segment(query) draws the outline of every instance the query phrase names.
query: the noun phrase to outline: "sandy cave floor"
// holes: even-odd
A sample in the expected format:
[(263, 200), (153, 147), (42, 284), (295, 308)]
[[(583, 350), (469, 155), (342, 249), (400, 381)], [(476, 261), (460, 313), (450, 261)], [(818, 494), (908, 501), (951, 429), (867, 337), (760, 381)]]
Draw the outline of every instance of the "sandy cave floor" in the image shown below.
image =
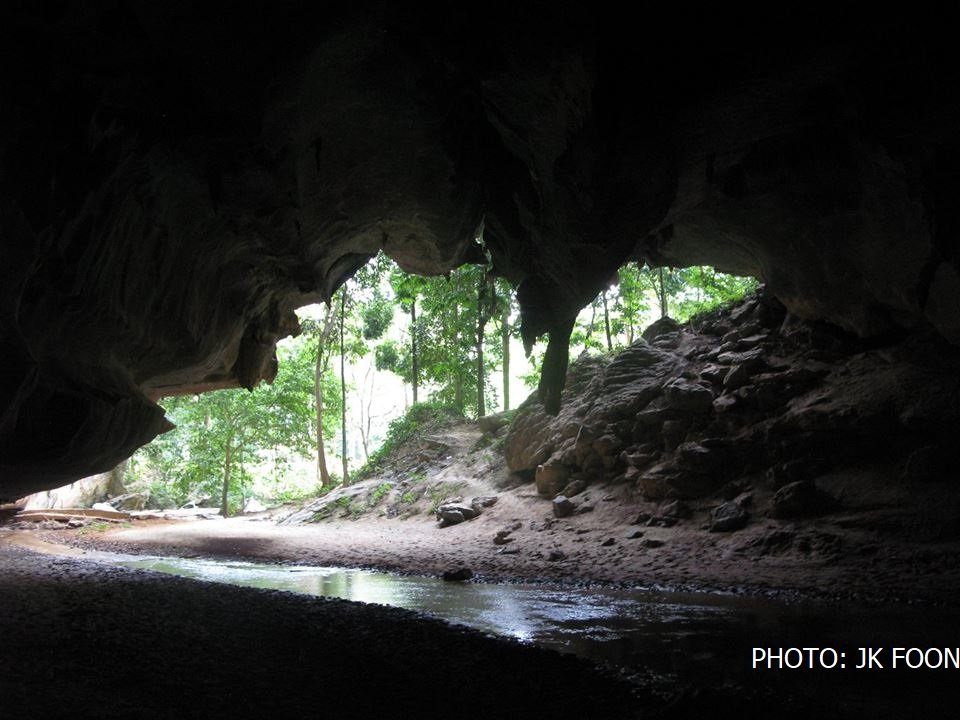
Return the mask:
[[(264, 717), (322, 706), (341, 717), (447, 717), (453, 706), (460, 717), (624, 718), (641, 716), (684, 717), (721, 703), (745, 712), (769, 701), (745, 687), (725, 688), (719, 697), (695, 690), (670, 703), (585, 662), (456, 628), (395, 609), (203, 583), (85, 562), (95, 551), (258, 560), (301, 565), (362, 567), (432, 576), (457, 567), (470, 567), (476, 580), (616, 584), (698, 590), (715, 589), (794, 600), (813, 598), (843, 605), (853, 598), (878, 603), (927, 602), (958, 607), (960, 556), (956, 543), (883, 538), (865, 513), (792, 521), (756, 520), (736, 533), (708, 533), (702, 508), (672, 528), (633, 524), (642, 506), (623, 496), (619, 486), (591, 488), (592, 512), (555, 520), (548, 503), (527, 486), (497, 491), (498, 502), (474, 520), (442, 529), (425, 513), (402, 520), (373, 512), (306, 525), (276, 525), (271, 512), (225, 520), (137, 520), (103, 529), (98, 523), (77, 529), (0, 524), (0, 638), (0, 708), (19, 708), (13, 717), (87, 717), (90, 707), (110, 707), (107, 717)], [(937, 708), (947, 687), (937, 678), (924, 697)], [(502, 529), (511, 529), (512, 542), (498, 547), (492, 539)], [(491, 490), (483, 484), (463, 489), (467, 495)], [(770, 539), (791, 538), (785, 549)]]
[[(614, 494), (596, 493), (595, 511), (559, 520), (553, 518), (548, 504), (527, 487), (500, 492), (497, 504), (472, 521), (444, 528), (426, 515), (403, 519), (366, 514), (359, 519), (338, 518), (311, 525), (277, 525), (265, 514), (221, 520), (165, 521), (147, 520), (105, 530), (42, 529), (32, 532), (47, 541), (83, 549), (99, 549), (125, 553), (233, 558), (323, 566), (363, 567), (404, 573), (434, 575), (459, 567), (471, 568), (477, 580), (594, 583), (700, 590), (720, 589), (733, 592), (875, 602), (915, 601), (960, 605), (960, 542), (892, 539), (862, 527), (868, 523), (863, 512), (853, 519), (840, 516), (793, 521), (759, 520), (734, 533), (709, 533), (704, 528), (705, 517), (694, 517), (669, 528), (634, 524), (639, 506), (623, 502)], [(501, 529), (512, 529), (508, 545), (494, 545), (493, 537)], [(777, 547), (787, 537), (789, 547)]]

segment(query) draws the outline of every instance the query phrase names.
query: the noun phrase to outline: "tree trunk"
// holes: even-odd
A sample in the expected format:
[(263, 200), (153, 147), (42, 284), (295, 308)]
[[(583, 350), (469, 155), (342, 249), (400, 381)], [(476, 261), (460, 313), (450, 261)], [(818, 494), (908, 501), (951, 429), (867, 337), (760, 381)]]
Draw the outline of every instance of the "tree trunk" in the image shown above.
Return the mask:
[(417, 404), (418, 400), (419, 369), (418, 364), (417, 329), (416, 302), (414, 297), (411, 301), (410, 309), (411, 317), (411, 352), (412, 374), (412, 404)]
[(477, 369), (477, 413), (479, 418), (486, 414), (485, 403), (485, 374), (483, 348), (484, 344), (485, 328), (493, 308), (493, 298), (487, 297), (491, 294), (490, 281), (487, 272), (483, 272), (478, 285), (476, 343)]
[(315, 367), (315, 375), (314, 394), (316, 413), (316, 444), (317, 458), (316, 467), (318, 484), (322, 489), (332, 484), (326, 460), (323, 427), (323, 413), (324, 403), (322, 389), (322, 379), (327, 369), (329, 361), (328, 342), (334, 326), (334, 313), (332, 305), (328, 305), (323, 328), (317, 340), (317, 357)]
[(661, 318), (668, 316), (668, 307), (667, 294), (665, 286), (664, 271), (662, 266), (658, 268), (659, 284), (659, 301), (661, 312)]
[(374, 394), (374, 369), (372, 365), (368, 367), (364, 383), (365, 386), (369, 380), (369, 392), (367, 393), (365, 402), (362, 396), (358, 398), (361, 411), (361, 416), (359, 425), (362, 447), (364, 454), (365, 461), (369, 461), (369, 447), (372, 423), (371, 407)]
[(232, 465), (232, 436), (228, 436), (226, 441), (225, 450), (225, 457), (223, 475), (223, 480), (220, 511), (223, 518), (229, 517), (228, 496)]
[(130, 459), (122, 461), (109, 472), (109, 479), (106, 490), (107, 497), (116, 497), (125, 494), (126, 491), (123, 484), (124, 474)]
[(612, 342), (610, 321), (606, 290), (601, 293), (604, 315), (604, 319), (606, 339), (608, 352), (612, 352)]
[(596, 305), (595, 301), (591, 303), (591, 317), (584, 339), (584, 352), (588, 351), (590, 339), (594, 330), (596, 317)]
[(341, 426), (342, 442), (341, 444), (342, 454), (343, 477), (342, 481), (345, 486), (349, 481), (349, 470), (347, 452), (346, 390), (345, 371), (344, 317), (345, 315), (345, 302), (346, 290), (344, 286), (341, 290), (340, 317), (340, 325), (339, 329), (340, 337), (341, 402)]
[(503, 375), (503, 410), (506, 411), (510, 409), (510, 345), (509, 329), (510, 297), (508, 293), (501, 308), (501, 331)]
[(449, 356), (456, 364), (456, 368), (454, 378), (455, 406), (460, 414), (464, 414), (464, 398), (462, 366), (458, 359), (462, 357), (460, 353), (460, 347), (459, 304), (453, 303), (453, 334), (450, 342), (447, 346)]

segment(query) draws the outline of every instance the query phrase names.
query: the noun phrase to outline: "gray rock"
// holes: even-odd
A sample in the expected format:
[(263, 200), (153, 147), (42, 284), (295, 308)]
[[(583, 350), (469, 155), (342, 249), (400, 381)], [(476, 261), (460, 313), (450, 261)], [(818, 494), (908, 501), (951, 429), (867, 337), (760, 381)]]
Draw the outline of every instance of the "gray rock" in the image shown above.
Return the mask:
[(725, 375), (730, 371), (726, 368), (715, 364), (708, 364), (701, 370), (700, 375), (701, 378), (715, 384), (719, 384), (723, 382)]
[(764, 353), (762, 348), (756, 348), (743, 352), (729, 351), (720, 353), (717, 358), (717, 361), (725, 365), (740, 365), (744, 367), (750, 372), (765, 366)]
[(686, 436), (688, 426), (686, 422), (679, 420), (667, 420), (663, 425), (661, 435), (665, 451), (670, 452), (676, 449)]
[(547, 558), (548, 561), (557, 561), (565, 559), (566, 555), (563, 551), (559, 550), (551, 550), (548, 555)]
[(509, 537), (512, 531), (508, 529), (498, 531), (494, 537), (493, 542), (497, 545), (504, 545), (509, 543), (513, 541), (513, 538)]
[(737, 530), (742, 528), (746, 525), (749, 518), (748, 512), (739, 504), (735, 502), (728, 502), (717, 507), (712, 511), (710, 530), (716, 532), (728, 532)]
[(573, 480), (565, 486), (561, 492), (561, 495), (568, 497), (576, 496), (585, 490), (588, 484), (582, 479), (576, 479), (578, 480)]
[(777, 491), (772, 500), (771, 515), (776, 518), (788, 518), (806, 516), (818, 514), (827, 510), (831, 504), (830, 498), (820, 491), (813, 481), (802, 480), (785, 485)]
[(692, 413), (700, 413), (708, 411), (712, 408), (713, 400), (713, 393), (704, 386), (681, 379), (676, 379), (664, 388), (666, 400), (669, 406), (677, 410)]
[(616, 456), (619, 453), (623, 446), (622, 440), (615, 435), (610, 434), (606, 434), (593, 441), (592, 448), (599, 456), (604, 457)]
[(740, 403), (740, 399), (734, 395), (727, 394), (716, 398), (713, 402), (713, 407), (716, 413), (724, 413), (729, 411), (736, 407)]
[(502, 414), (492, 414), (478, 418), (477, 422), (480, 429), (484, 434), (490, 434), (494, 433), (501, 428), (507, 425), (508, 421), (507, 417)]
[(723, 380), (723, 386), (725, 390), (731, 392), (740, 388), (749, 383), (751, 375), (750, 371), (745, 364), (737, 364), (732, 367), (725, 376)]
[(438, 509), (437, 514), (437, 518), (440, 522), (440, 527), (446, 527), (464, 522), (466, 518), (464, 516), (459, 510), (448, 510)]
[(442, 504), (437, 508), (436, 515), (437, 519), (441, 522), (443, 527), (459, 523), (477, 517), (480, 513), (479, 508), (469, 504), (459, 502)]
[(648, 538), (642, 541), (643, 547), (650, 548), (656, 548), (661, 547), (665, 544), (664, 541), (652, 538)]
[(559, 493), (566, 484), (569, 476), (569, 469), (558, 461), (549, 461), (546, 463), (542, 464), (537, 467), (535, 475), (535, 481), (538, 493), (543, 496), (552, 497)]
[(641, 335), (643, 339), (649, 342), (662, 335), (679, 331), (681, 327), (678, 322), (669, 317), (662, 317), (646, 328)]
[(685, 503), (679, 500), (674, 500), (664, 504), (659, 511), (660, 516), (681, 519), (689, 518), (691, 515), (691, 510)]
[(602, 548), (603, 547), (608, 547), (612, 546), (616, 544), (616, 540), (611, 537), (606, 539), (601, 543)]
[(577, 506), (566, 497), (563, 495), (558, 495), (552, 502), (554, 516), (558, 518), (564, 518), (573, 514)]

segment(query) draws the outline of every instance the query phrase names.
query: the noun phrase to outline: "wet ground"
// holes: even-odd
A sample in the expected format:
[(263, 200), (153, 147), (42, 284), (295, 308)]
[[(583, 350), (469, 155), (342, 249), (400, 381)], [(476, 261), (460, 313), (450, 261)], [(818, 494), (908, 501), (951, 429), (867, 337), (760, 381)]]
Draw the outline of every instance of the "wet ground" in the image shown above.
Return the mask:
[[(790, 603), (718, 593), (680, 593), (649, 589), (578, 588), (524, 584), (449, 583), (432, 577), (405, 576), (355, 569), (276, 565), (196, 559), (116, 556), (110, 562), (212, 581), (395, 606), (423, 612), (459, 624), (614, 666), (631, 676), (645, 689), (671, 700), (684, 685), (693, 693), (729, 693), (731, 702), (786, 702), (824, 712), (891, 717), (927, 706), (932, 713), (960, 701), (956, 680), (960, 673), (960, 610), (906, 605), (868, 607), (810, 602)], [(915, 649), (924, 649), (923, 663)]]
[(489, 636), (396, 608), (204, 582), (95, 563), (79, 558), (40, 555), (24, 548), (0, 544), (0, 717), (24, 719), (77, 718), (253, 718), (291, 717), (382, 718), (500, 717), (605, 718), (635, 717), (646, 701), (632, 694), (626, 685), (577, 658)]
[[(948, 717), (960, 699), (960, 668), (910, 668), (908, 657), (892, 668), (893, 647), (932, 649), (960, 646), (957, 610), (921, 606), (788, 603), (734, 595), (532, 585), (451, 584), (427, 578), (291, 565), (258, 567), (249, 563), (198, 559), (129, 559), (137, 568), (119, 567), (83, 556), (43, 556), (20, 546), (0, 545), (0, 717), (242, 718), (280, 715), (397, 718), (467, 717), (584, 718), (687, 717), (718, 713), (777, 718)], [(259, 586), (245, 587), (172, 576), (139, 568), (161, 566), (207, 578)], [(781, 648), (786, 662), (754, 661), (756, 648)], [(381, 603), (412, 607), (484, 630), (475, 630)], [(873, 648), (878, 666), (857, 669), (861, 648)], [(800, 652), (809, 646), (837, 652), (836, 656)], [(275, 584), (297, 592), (265, 590)]]

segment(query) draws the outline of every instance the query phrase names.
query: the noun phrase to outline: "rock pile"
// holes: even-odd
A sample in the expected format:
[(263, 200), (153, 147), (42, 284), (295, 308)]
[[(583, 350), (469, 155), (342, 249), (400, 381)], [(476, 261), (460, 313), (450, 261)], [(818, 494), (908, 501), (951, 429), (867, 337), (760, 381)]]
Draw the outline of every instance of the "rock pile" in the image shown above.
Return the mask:
[[(636, 343), (613, 356), (583, 356), (571, 365), (559, 415), (551, 417), (533, 397), (521, 406), (505, 442), (509, 470), (534, 481), (539, 494), (554, 500), (554, 511), (563, 516), (570, 497), (599, 481), (631, 483), (649, 502), (716, 496), (730, 502), (713, 510), (711, 529), (721, 531), (739, 528), (757, 511), (777, 517), (794, 517), (825, 512), (837, 504), (813, 482), (816, 477), (845, 464), (871, 461), (903, 464), (905, 475), (919, 474), (924, 448), (949, 446), (960, 425), (960, 360), (955, 350), (922, 333), (871, 347), (830, 325), (801, 323), (762, 289), (730, 310), (716, 311), (682, 326), (666, 318), (653, 324)], [(760, 483), (774, 495), (771, 507), (749, 509), (742, 492)], [(655, 525), (676, 521), (661, 511)], [(938, 468), (950, 464), (938, 457)]]

